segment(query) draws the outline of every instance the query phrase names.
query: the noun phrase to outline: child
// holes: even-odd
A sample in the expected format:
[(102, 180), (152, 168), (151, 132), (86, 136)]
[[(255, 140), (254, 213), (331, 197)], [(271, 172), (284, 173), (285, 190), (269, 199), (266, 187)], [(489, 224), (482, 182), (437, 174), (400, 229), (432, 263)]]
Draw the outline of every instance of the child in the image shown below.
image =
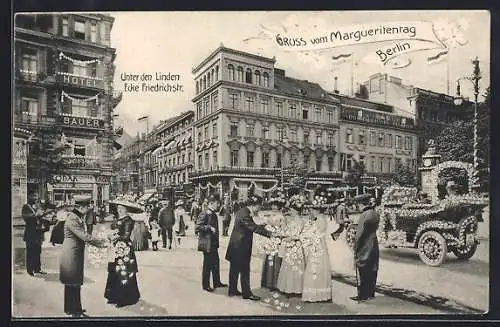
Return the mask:
[(152, 244), (153, 251), (158, 251), (158, 242), (160, 239), (160, 227), (157, 221), (151, 221), (150, 224), (151, 227), (150, 232), (151, 236)]

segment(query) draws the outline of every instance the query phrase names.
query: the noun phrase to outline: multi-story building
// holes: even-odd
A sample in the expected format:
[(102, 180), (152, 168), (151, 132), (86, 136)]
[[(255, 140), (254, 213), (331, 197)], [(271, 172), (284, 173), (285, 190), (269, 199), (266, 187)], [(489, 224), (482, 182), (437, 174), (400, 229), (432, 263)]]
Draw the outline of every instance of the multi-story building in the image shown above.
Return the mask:
[(364, 165), (366, 174), (370, 177), (389, 178), (395, 171), (396, 166), (400, 163), (408, 166), (416, 172), (417, 164), (417, 146), (418, 142), (414, 119), (392, 113), (394, 109), (390, 106), (361, 99), (352, 98), (332, 93), (333, 97), (339, 99), (341, 103), (340, 126), (340, 146), (339, 150), (341, 171), (349, 171), (356, 160)]
[(429, 140), (437, 137), (444, 128), (454, 121), (460, 119), (471, 119), (473, 111), (473, 105), (470, 101), (466, 101), (460, 106), (455, 106), (453, 96), (426, 90), (409, 85), (403, 84), (401, 79), (387, 74), (378, 73), (371, 76), (364, 84), (368, 90), (368, 96), (370, 100), (392, 105), (397, 113), (413, 118), (418, 132), (418, 142), (417, 157), (420, 161), (421, 156), (425, 151)]
[(139, 194), (139, 161), (138, 157), (143, 143), (141, 143), (138, 137), (130, 142), (122, 142), (118, 141), (122, 147), (115, 153), (113, 165), (113, 171), (115, 172), (113, 190), (114, 195), (131, 193), (134, 194)]
[(98, 203), (109, 198), (109, 186), (112, 173), (112, 152), (115, 138), (112, 117), (112, 111), (121, 98), (115, 95), (113, 88), (115, 49), (110, 46), (110, 33), (114, 20), (112, 16), (101, 14), (72, 13), (74, 14), (17, 14), (15, 18), (15, 80), (13, 117), (15, 130), (29, 131), (31, 135), (30, 147), (38, 146), (36, 140), (48, 135), (52, 135), (66, 146), (63, 156), (63, 168), (47, 176), (40, 173), (40, 168), (33, 157), (27, 156), (27, 175), (25, 180), (14, 183), (27, 183), (26, 189), (40, 192), (41, 197), (54, 201), (71, 201), (75, 194), (88, 194)]
[(338, 131), (339, 107), (337, 101), (331, 98), (318, 84), (285, 76), (284, 70), (275, 68), (275, 59), (260, 56), (227, 48), (221, 45), (197, 66), (193, 70), (196, 87), (196, 94), (193, 100), (196, 109), (194, 126), (195, 170), (192, 175), (192, 180), (199, 193), (204, 193), (215, 188), (220, 193), (234, 192), (233, 196), (245, 197), (251, 185), (258, 193), (274, 188), (280, 180), (281, 167), (288, 168), (298, 163), (315, 171), (316, 182), (331, 183), (340, 177), (338, 170)]

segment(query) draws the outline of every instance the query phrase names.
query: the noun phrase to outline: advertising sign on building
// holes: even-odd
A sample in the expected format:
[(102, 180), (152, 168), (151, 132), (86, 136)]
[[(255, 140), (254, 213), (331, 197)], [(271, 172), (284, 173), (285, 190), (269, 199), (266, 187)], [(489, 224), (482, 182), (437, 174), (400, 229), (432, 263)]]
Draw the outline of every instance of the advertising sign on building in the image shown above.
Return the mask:
[(95, 118), (79, 117), (67, 115), (61, 115), (59, 118), (59, 122), (60, 124), (72, 127), (82, 127), (99, 129), (104, 127), (104, 121), (101, 119)]

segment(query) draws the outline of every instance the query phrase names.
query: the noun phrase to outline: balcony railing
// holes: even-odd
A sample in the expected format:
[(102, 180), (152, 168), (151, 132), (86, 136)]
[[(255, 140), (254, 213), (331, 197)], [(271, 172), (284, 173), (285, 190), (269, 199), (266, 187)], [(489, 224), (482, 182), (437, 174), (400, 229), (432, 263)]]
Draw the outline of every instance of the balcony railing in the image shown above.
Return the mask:
[(104, 90), (104, 82), (103, 78), (91, 76), (82, 76), (66, 72), (57, 71), (56, 74), (56, 82), (81, 87), (88, 88)]
[(17, 72), (17, 77), (23, 80), (25, 80), (35, 82), (39, 80), (39, 74), (37, 71), (33, 71), (21, 69), (18, 69)]
[(100, 163), (99, 165), (98, 157), (94, 156), (88, 156), (68, 155), (63, 155), (62, 158), (63, 165), (67, 168), (78, 168), (95, 169), (100, 168)]
[(31, 123), (36, 123), (40, 121), (39, 116), (25, 112), (22, 113), (15, 116), (15, 120), (18, 122)]
[(400, 116), (394, 116), (381, 113), (377, 113), (362, 111), (362, 114), (359, 114), (359, 110), (342, 109), (341, 115), (341, 119), (346, 120), (366, 123), (380, 125), (411, 129), (415, 128), (415, 124), (413, 119)]

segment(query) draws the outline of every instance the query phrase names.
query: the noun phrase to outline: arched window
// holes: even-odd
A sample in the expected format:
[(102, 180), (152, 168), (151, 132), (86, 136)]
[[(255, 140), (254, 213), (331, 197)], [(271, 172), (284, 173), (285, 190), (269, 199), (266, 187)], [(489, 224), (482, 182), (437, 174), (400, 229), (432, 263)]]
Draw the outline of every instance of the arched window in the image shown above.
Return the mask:
[(234, 66), (230, 64), (229, 63), (228, 68), (229, 80), (232, 81), (236, 80), (235, 79), (235, 75)]
[(207, 87), (207, 83), (206, 76), (204, 76), (203, 79), (203, 89), (204, 91)]
[(211, 73), (212, 79), (212, 83), (215, 83), (217, 81), (217, 77), (216, 77), (214, 69), (212, 69)]
[(252, 81), (252, 72), (250, 68), (249, 67), (246, 71), (245, 77), (245, 81), (246, 83), (250, 83), (251, 85)]
[(218, 81), (219, 79), (218, 74), (219, 76), (219, 66), (217, 65), (215, 69), (215, 80)]
[(199, 81), (196, 81), (196, 94), (200, 93), (199, 92)]
[(263, 75), (263, 86), (265, 87), (269, 87), (269, 74), (266, 72), (264, 72)]
[(255, 84), (257, 85), (261, 85), (261, 78), (260, 71), (256, 70), (254, 73), (255, 77)]
[(243, 78), (243, 71), (244, 73), (243, 67), (239, 66), (237, 69), (237, 80), (238, 82), (242, 82), (244, 81)]
[(207, 87), (210, 87), (211, 85), (211, 74), (212, 73), (208, 72), (207, 77)]

